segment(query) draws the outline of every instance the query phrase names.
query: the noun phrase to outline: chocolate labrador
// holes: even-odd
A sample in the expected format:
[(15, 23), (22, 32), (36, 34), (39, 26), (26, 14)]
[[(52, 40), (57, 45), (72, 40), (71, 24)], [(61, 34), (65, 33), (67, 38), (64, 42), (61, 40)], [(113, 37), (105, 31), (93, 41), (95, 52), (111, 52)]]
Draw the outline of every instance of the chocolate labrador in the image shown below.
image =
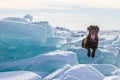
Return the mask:
[[(98, 47), (98, 37), (99, 27), (94, 25), (90, 25), (87, 29), (89, 32), (89, 33), (86, 38), (85, 37), (82, 41), (82, 48), (86, 48), (88, 50), (87, 55), (88, 57), (92, 56), (92, 58), (95, 57), (95, 52)], [(92, 49), (92, 53), (91, 55), (91, 50), (89, 49)]]

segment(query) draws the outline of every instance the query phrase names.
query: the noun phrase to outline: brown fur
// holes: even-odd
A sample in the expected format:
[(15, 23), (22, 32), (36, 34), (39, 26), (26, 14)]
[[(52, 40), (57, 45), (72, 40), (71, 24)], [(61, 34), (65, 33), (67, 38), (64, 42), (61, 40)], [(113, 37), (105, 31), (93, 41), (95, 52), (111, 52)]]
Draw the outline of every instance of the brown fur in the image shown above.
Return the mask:
[[(92, 56), (92, 58), (95, 57), (95, 52), (98, 46), (98, 37), (99, 27), (97, 26), (91, 25), (87, 28), (89, 32), (89, 33), (86, 38), (85, 37), (82, 41), (82, 48), (86, 48), (88, 51), (87, 56), (88, 54), (88, 57)], [(93, 41), (90, 36), (92, 35), (90, 34), (95, 34), (95, 39)], [(92, 55), (90, 50), (90, 49), (92, 49)]]

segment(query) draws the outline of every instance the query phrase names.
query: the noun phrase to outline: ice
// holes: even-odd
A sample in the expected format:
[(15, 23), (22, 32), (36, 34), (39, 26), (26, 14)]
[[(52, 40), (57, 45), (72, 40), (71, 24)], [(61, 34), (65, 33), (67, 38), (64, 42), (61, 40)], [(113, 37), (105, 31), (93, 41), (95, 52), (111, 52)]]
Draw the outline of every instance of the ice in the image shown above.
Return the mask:
[(27, 14), (23, 17), (28, 21), (32, 21), (33, 20), (33, 16), (29, 14)]
[(98, 48), (96, 52), (96, 57), (94, 59), (90, 58), (87, 57), (87, 50), (76, 46), (77, 45), (65, 45), (67, 46), (65, 47), (61, 47), (66, 50), (66, 48), (67, 47), (69, 47), (69, 49), (67, 49), (67, 50), (72, 51), (76, 53), (77, 53), (78, 60), (80, 64), (84, 64), (93, 63), (91, 64), (95, 63), (94, 64), (100, 63), (98, 64), (111, 64), (115, 65), (119, 67), (120, 65), (120, 61), (119, 63), (120, 57), (118, 57), (119, 53), (119, 51), (115, 48), (112, 46), (108, 46), (110, 47), (106, 46), (107, 48), (102, 49)]
[(91, 64), (91, 66), (95, 67), (95, 68), (106, 76), (114, 75), (118, 69), (116, 66), (109, 64)]
[(41, 77), (38, 75), (32, 72), (26, 71), (13, 71), (11, 72), (1, 72), (0, 75), (0, 80), (41, 80)]
[(120, 80), (120, 76), (108, 76), (110, 77), (107, 77), (103, 80)]
[(18, 22), (29, 22), (33, 20), (33, 18), (30, 14), (26, 14), (23, 18), (15, 17), (7, 17), (1, 20), (13, 21)]
[(59, 78), (57, 79), (60, 80), (89, 80), (87, 79), (92, 80), (103, 80), (104, 79), (104, 75), (94, 68), (95, 67), (90, 66), (86, 65), (88, 66), (84, 65), (79, 65), (75, 66), (69, 69)]
[(57, 27), (54, 29), (62, 31), (68, 31), (69, 33), (70, 30), (66, 28), (62, 27)]
[(54, 36), (58, 37), (62, 37), (66, 38), (71, 36), (71, 33), (69, 29), (67, 29), (60, 27), (55, 27), (57, 28), (53, 28), (54, 32)]
[(101, 50), (103, 54), (103, 58), (102, 61), (103, 59), (103, 64), (112, 64), (118, 67), (120, 67), (120, 61), (119, 63), (120, 57), (120, 51), (114, 46), (112, 45), (108, 46), (110, 45), (106, 45), (104, 49), (104, 50), (103, 52), (101, 48)]
[(67, 44), (63, 44), (58, 48), (62, 50), (63, 50), (76, 49), (80, 49), (79, 45), (74, 43), (65, 43)]
[(74, 65), (78, 64), (77, 57), (75, 53), (74, 52), (66, 51), (53, 51), (55, 52), (51, 52), (44, 54), (40, 55), (36, 57), (31, 58), (23, 60), (15, 61), (7, 63), (0, 64), (0, 71), (7, 71), (22, 70), (26, 70), (35, 72), (39, 73), (42, 72), (46, 72), (50, 73), (62, 67), (67, 64)]
[(113, 74), (120, 76), (120, 68)]
[(116, 40), (112, 43), (115, 47), (116, 46), (120, 47), (120, 35), (119, 35), (117, 40)]
[(75, 47), (68, 49), (68, 51), (72, 51), (76, 53), (77, 53), (78, 60), (80, 64), (84, 64), (97, 63), (103, 63), (103, 60), (104, 56), (101, 50), (99, 48), (96, 52), (96, 57), (94, 59), (87, 57), (87, 50), (79, 47), (77, 48), (78, 47), (74, 48)]
[(72, 31), (71, 33), (71, 37), (82, 37), (87, 33), (81, 32), (81, 33), (76, 31)]
[(0, 63), (22, 59), (24, 59), (39, 55), (40, 54), (50, 51), (56, 50), (56, 47), (49, 46), (47, 45), (43, 45), (43, 43), (45, 43), (47, 39), (47, 34), (45, 29), (39, 25), (40, 26), (27, 23), (16, 22), (12, 21), (2, 21), (4, 20), (0, 21), (0, 56), (1, 54), (0, 59)]
[[(2, 20), (1, 22), (0, 20), (0, 39), (4, 41), (5, 40), (27, 40), (25, 41), (29, 40), (28, 41), (30, 40), (34, 42), (34, 41), (39, 42), (45, 42), (47, 37), (46, 38), (47, 35), (46, 30), (42, 27), (40, 26), (27, 23), (16, 22), (10, 21), (6, 21)], [(41, 33), (38, 33), (39, 32)]]
[(43, 45), (45, 45), (49, 46), (47, 45), (52, 46), (57, 46), (55, 47), (59, 46), (58, 47), (62, 45), (63, 44), (67, 43), (67, 42), (66, 38), (60, 37), (49, 37), (51, 38), (47, 38), (47, 40), (45, 44)]
[[(1, 54), (0, 59), (0, 63), (2, 63), (12, 61), (24, 59), (33, 57), (46, 52), (56, 50), (57, 48), (56, 49), (56, 44), (58, 44), (60, 43), (60, 41), (66, 41), (65, 39), (61, 39), (57, 38), (55, 39), (53, 38), (50, 36), (52, 36), (52, 29), (48, 22), (39, 22), (39, 24), (36, 24), (31, 22), (21, 21), (25, 19), (21, 18), (18, 18), (12, 17), (11, 18), (7, 18), (3, 20), (0, 20), (0, 56)], [(49, 45), (47, 44), (49, 43), (53, 44), (49, 41), (52, 41), (50, 40), (51, 38), (55, 40), (53, 41), (57, 41), (59, 42), (54, 44), (54, 42), (53, 43), (54, 45)]]
[(104, 47), (106, 45), (112, 45), (112, 41), (113, 42), (117, 40), (118, 36), (120, 33), (119, 31), (101, 31), (99, 34), (99, 47)]
[[(25, 79), (20, 79), (23, 80), (37, 80), (37, 78), (31, 79), (32, 78), (36, 76), (31, 76), (26, 79), (25, 75), (34, 75), (38, 74), (41, 79), (46, 80), (98, 80), (119, 80), (120, 73), (119, 68), (120, 70), (120, 31), (100, 31), (99, 34), (99, 45), (97, 50), (96, 51), (96, 56), (93, 58), (87, 56), (87, 50), (81, 47), (82, 38), (88, 34), (84, 31), (72, 31), (68, 29), (61, 27), (59, 27), (53, 28), (48, 21), (42, 21), (32, 22), (33, 18), (34, 17), (29, 14), (28, 14), (21, 18), (17, 17), (8, 17), (0, 20), (0, 73), (0, 79), (2, 74), (6, 75), (3, 80), (8, 80), (7, 76), (11, 76), (11, 80), (20, 80), (15, 78), (21, 77)], [(20, 75), (15, 75), (13, 78), (13, 74), (18, 74)], [(26, 71), (24, 72), (20, 72), (24, 70)], [(12, 71), (17, 71), (15, 72), (10, 72)], [(30, 72), (25, 72), (27, 71), (32, 71)]]
[[(82, 72), (79, 68), (81, 68), (82, 69), (81, 66), (86, 68), (87, 67), (91, 67), (96, 69), (100, 72), (97, 73), (99, 73), (106, 76), (112, 76), (116, 74), (119, 75), (119, 72), (117, 67), (113, 65), (109, 64), (81, 64), (83, 65), (79, 64), (81, 65), (76, 65), (80, 67), (78, 68), (77, 66), (77, 68), (79, 69), (73, 71), (73, 75), (71, 71), (71, 73), (69, 72), (70, 73), (66, 72), (69, 71), (70, 70), (74, 67), (67, 65), (64, 67), (52, 73), (43, 79), (46, 80), (51, 80), (58, 79), (59, 80), (59, 79), (58, 78), (62, 76), (64, 77), (61, 79), (60, 80), (64, 80), (65, 79), (62, 79), (66, 77), (66, 73), (67, 73), (67, 77), (68, 76), (74, 75), (71, 77), (78, 77), (79, 74), (79, 76), (78, 80), (84, 80), (82, 77), (82, 75), (86, 74), (87, 76), (89, 74), (89, 70), (87, 74), (87, 71), (88, 70), (84, 70)], [(86, 71), (86, 73), (82, 74), (83, 72), (84, 71)], [(99, 80), (97, 79), (91, 79), (94, 80)], [(78, 73), (79, 70), (81, 72)], [(95, 73), (90, 73), (93, 74)], [(91, 76), (90, 74), (89, 76)], [(87, 79), (89, 79), (88, 77)], [(74, 74), (75, 73), (77, 74)], [(72, 75), (69, 75), (70, 74)]]
[(107, 46), (104, 46), (105, 49), (112, 54), (114, 54), (116, 57), (119, 53), (119, 51), (113, 46), (105, 45)]
[[(51, 25), (46, 21), (42, 21), (38, 22), (31, 22), (31, 24), (43, 27), (46, 31), (47, 33), (47, 37), (49, 37), (53, 36), (53, 30)], [(39, 32), (41, 33), (40, 30)]]
[(22, 22), (28, 22), (28, 20), (24, 18), (14, 17), (7, 17), (1, 20), (9, 21)]
[(52, 80), (58, 78), (66, 71), (72, 67), (73, 66), (71, 66), (68, 64), (63, 67), (64, 68), (59, 69), (56, 71), (52, 73), (43, 79), (44, 80)]
[(119, 55), (119, 52), (115, 47), (107, 45), (107, 47), (106, 45), (104, 49), (106, 50), (102, 51), (104, 54), (103, 53), (104, 58), (103, 59), (103, 63), (107, 64), (111, 64), (118, 65), (116, 64), (118, 53)]
[[(118, 62), (119, 61), (118, 57), (119, 53), (120, 50), (118, 46), (116, 48), (115, 45), (112, 44), (113, 42), (118, 40), (118, 37), (120, 33), (119, 31), (105, 31), (103, 32), (99, 32), (99, 44), (98, 48), (96, 52), (96, 59), (94, 58), (95, 59), (91, 62), (88, 61), (91, 59), (84, 59), (86, 56), (87, 55), (83, 53), (87, 53), (85, 49), (81, 49), (80, 46), (81, 48), (81, 39), (82, 41), (81, 36), (78, 40), (76, 37), (76, 41), (73, 37), (71, 39), (73, 40), (72, 43), (68, 43), (61, 45), (60, 49), (65, 50), (69, 50), (77, 53), (78, 58), (79, 62), (82, 62), (82, 60), (87, 60), (88, 62), (86, 63), (106, 63), (104, 64), (108, 63), (116, 65), (118, 65), (117, 61)], [(67, 39), (70, 41), (70, 38)], [(84, 55), (85, 57), (82, 56)], [(81, 31), (80, 33), (82, 33)]]

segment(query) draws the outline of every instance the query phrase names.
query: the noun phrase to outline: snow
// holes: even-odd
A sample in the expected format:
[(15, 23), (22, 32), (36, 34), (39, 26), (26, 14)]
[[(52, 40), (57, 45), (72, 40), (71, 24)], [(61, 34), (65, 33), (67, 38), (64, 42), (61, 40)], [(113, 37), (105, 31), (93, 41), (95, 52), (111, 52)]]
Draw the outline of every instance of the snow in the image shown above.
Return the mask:
[(70, 37), (71, 35), (70, 31), (66, 29), (60, 27), (56, 27), (54, 30), (54, 36), (59, 37)]
[(120, 80), (120, 76), (108, 76), (110, 77), (107, 77), (103, 80)]
[(29, 22), (33, 20), (33, 18), (30, 14), (26, 14), (23, 18), (15, 17), (7, 17), (1, 20), (11, 21), (20, 22)]
[(119, 54), (119, 50), (118, 50), (113, 46), (105, 45), (107, 46), (104, 46), (105, 49), (112, 54), (116, 56)]
[(11, 72), (1, 72), (0, 75), (0, 80), (41, 80), (41, 77), (38, 75), (32, 72), (26, 71), (13, 71)]
[(28, 21), (32, 21), (33, 20), (33, 16), (29, 14), (27, 14), (23, 17)]
[[(103, 76), (101, 78), (103, 77), (104, 74), (104, 78), (106, 76), (111, 76), (116, 74), (116, 72), (118, 76), (119, 75), (118, 68), (116, 66), (109, 64), (80, 64), (76, 66), (73, 66), (75, 67), (74, 70), (72, 66), (68, 65), (64, 66), (63, 68), (59, 69), (56, 71), (52, 73), (43, 79), (44, 80), (54, 80), (52, 79), (64, 80), (64, 78), (68, 80), (72, 78), (76, 78), (72, 80), (88, 80), (86, 79), (95, 80), (99, 80), (96, 78), (94, 78), (94, 75), (99, 73), (101, 75)], [(95, 69), (94, 73), (93, 71), (93, 67)], [(88, 78), (91, 77), (93, 78)], [(103, 79), (99, 79), (102, 80), (103, 80)], [(86, 68), (87, 66), (87, 70)], [(92, 70), (90, 71), (88, 70)], [(92, 73), (89, 73), (90, 72)], [(61, 77), (63, 78), (60, 78)], [(69, 77), (71, 78), (68, 78)]]
[(9, 21), (22, 22), (28, 22), (26, 19), (17, 17), (8, 17), (1, 20)]
[(116, 71), (116, 75), (119, 75), (120, 77), (120, 68)]
[(104, 79), (104, 75), (94, 68), (94, 67), (86, 65), (78, 65), (76, 66), (75, 66), (69, 69), (59, 78), (57, 79), (62, 80), (89, 80), (87, 79), (92, 80), (103, 80)]
[(44, 78), (43, 80), (52, 80), (56, 78), (58, 78), (66, 71), (72, 67), (73, 66), (71, 66), (68, 64), (66, 65), (62, 68), (57, 70)]
[(98, 70), (99, 71), (106, 76), (114, 75), (118, 69), (116, 66), (109, 64), (91, 64), (91, 66), (92, 66)]
[(118, 46), (119, 48), (120, 44), (120, 35), (119, 35), (117, 40), (112, 43), (114, 46)]
[[(63, 77), (63, 75), (65, 79), (66, 80), (65, 76), (66, 78), (66, 74), (68, 76), (73, 76), (69, 78), (76, 78), (73, 80), (85, 80), (89, 79), (89, 76), (87, 75), (90, 75), (90, 77), (94, 77), (89, 74), (89, 73), (89, 69), (87, 69), (85, 68), (88, 67), (86, 68), (90, 67), (91, 68), (92, 67), (92, 69), (90, 69), (91, 70), (94, 68), (95, 69), (96, 69), (98, 73), (99, 73), (103, 76), (104, 75), (105, 76), (109, 76), (113, 75), (117, 73), (118, 75), (118, 68), (116, 66), (109, 64), (80, 64), (76, 66), (78, 67), (76, 68), (77, 67), (74, 68), (75, 70), (73, 71), (74, 72), (68, 73), (70, 69), (71, 72), (71, 68), (73, 70), (72, 68), (73, 68), (72, 66), (68, 65), (64, 66), (63, 68), (59, 69), (56, 71), (52, 73), (43, 79), (44, 80), (51, 80), (59, 78), (60, 78), (60, 79), (58, 80), (64, 80), (63, 78), (62, 79), (60, 77), (62, 76)], [(87, 77), (85, 78), (87, 79), (85, 79), (80, 76), (84, 75), (82, 74), (87, 74), (83, 76)], [(90, 71), (92, 75), (93, 73), (93, 75), (97, 73), (95, 72), (92, 71), (93, 72)], [(93, 79), (95, 78), (91, 79), (89, 80), (99, 80), (97, 79)], [(82, 72), (85, 71), (87, 72), (84, 73)], [(83, 68), (84, 66), (85, 70)], [(82, 69), (83, 71), (81, 71)], [(78, 74), (80, 75), (77, 75)]]

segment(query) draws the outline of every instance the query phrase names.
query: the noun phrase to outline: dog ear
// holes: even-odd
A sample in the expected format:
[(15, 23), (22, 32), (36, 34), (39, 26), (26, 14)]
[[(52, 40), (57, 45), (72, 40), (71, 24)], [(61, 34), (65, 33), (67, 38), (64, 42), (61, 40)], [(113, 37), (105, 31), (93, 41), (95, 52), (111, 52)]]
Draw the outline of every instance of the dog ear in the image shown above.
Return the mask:
[(93, 25), (91, 25), (86, 29), (89, 31), (90, 31)]
[(96, 27), (99, 32), (99, 27), (97, 25)]
[(89, 31), (91, 26), (90, 26), (86, 29)]

